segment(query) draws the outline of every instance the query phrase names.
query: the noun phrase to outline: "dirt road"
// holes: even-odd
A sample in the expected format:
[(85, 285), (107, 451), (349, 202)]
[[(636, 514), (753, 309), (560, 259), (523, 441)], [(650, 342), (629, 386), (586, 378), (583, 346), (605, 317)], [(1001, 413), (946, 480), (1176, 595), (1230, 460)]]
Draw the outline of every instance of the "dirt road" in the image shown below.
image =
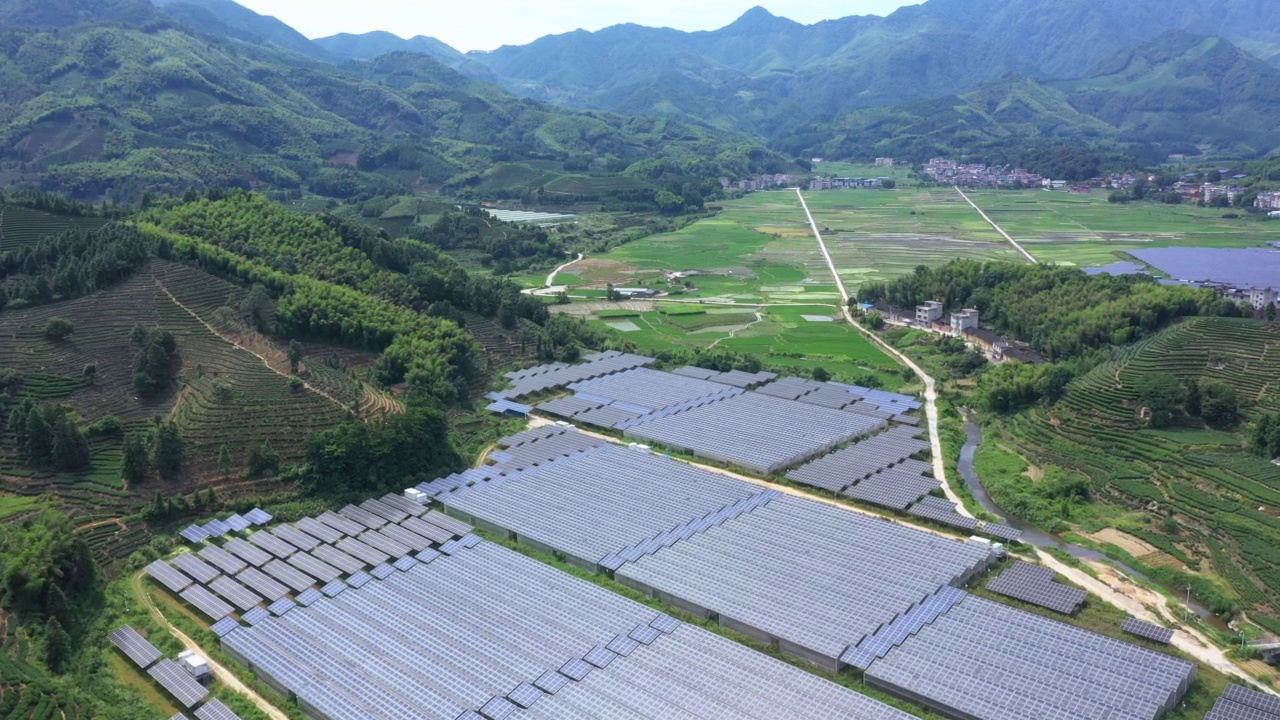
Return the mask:
[(955, 189), (967, 203), (971, 205), (989, 225), (1007, 240), (1007, 241), (1033, 264), (1037, 264), (1040, 262), (1026, 250), (1015, 240), (998, 225), (983, 211), (956, 185)]
[(152, 599), (143, 582), (143, 572), (139, 571), (132, 576), (130, 583), (134, 595), (143, 602), (153, 620), (180, 641), (186, 649), (192, 650), (206, 659), (216, 679), (230, 689), (247, 697), (264, 713), (273, 720), (289, 720), (288, 716), (244, 683), (224, 666), (209, 657), (200, 646), (169, 622)]

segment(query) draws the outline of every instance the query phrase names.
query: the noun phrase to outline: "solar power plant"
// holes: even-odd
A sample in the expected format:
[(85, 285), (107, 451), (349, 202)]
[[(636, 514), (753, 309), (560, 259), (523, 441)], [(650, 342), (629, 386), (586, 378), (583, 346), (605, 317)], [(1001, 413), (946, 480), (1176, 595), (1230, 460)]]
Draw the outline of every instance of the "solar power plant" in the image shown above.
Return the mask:
[(949, 717), (982, 720), (1105, 720), (1113, 717), (1153, 720), (1177, 705), (1195, 675), (1192, 663), (968, 594), (963, 600), (871, 664), (864, 676), (867, 684), (902, 697), (920, 701)]
[(198, 525), (193, 524), (184, 529), (180, 534), (183, 538), (193, 543), (199, 543), (211, 537), (208, 532)]
[(385, 520), (392, 523), (399, 522), (408, 517), (408, 513), (400, 510), (377, 499), (369, 499), (361, 503), (360, 507), (372, 513), (381, 517)]
[(212, 620), (217, 621), (231, 614), (233, 610), (232, 606), (222, 600), (201, 585), (194, 585), (178, 594), (181, 598), (198, 609)]
[(273, 560), (262, 567), (262, 571), (296, 591), (300, 592), (312, 586), (315, 582), (311, 577), (280, 560)]
[(310, 517), (304, 517), (296, 522), (295, 525), (298, 529), (319, 540), (323, 543), (334, 543), (344, 537), (345, 533), (337, 529)]
[(535, 408), (542, 412), (562, 417), (571, 418), (578, 414), (599, 408), (603, 406), (602, 402), (585, 399), (577, 396), (565, 396), (538, 404)]
[(1227, 686), (1209, 713), (1205, 715), (1204, 720), (1280, 720), (1280, 699), (1237, 684), (1233, 683)]
[(201, 583), (207, 583), (219, 575), (219, 570), (190, 553), (178, 553), (170, 562), (174, 566)]
[(215, 698), (205, 703), (193, 713), (198, 720), (240, 720), (239, 716), (219, 700)]
[(240, 532), (245, 530), (253, 524), (248, 519), (238, 514), (234, 514), (224, 520), (225, 523), (230, 527), (233, 532)]
[(339, 510), (339, 514), (365, 526), (366, 529), (374, 529), (379, 528), (387, 523), (386, 519), (369, 511), (354, 505), (348, 505)]
[(320, 541), (304, 532), (290, 525), (283, 524), (274, 528), (272, 532), (275, 536), (295, 547), (304, 551), (310, 550), (320, 543)]
[(1020, 539), (1022, 531), (1018, 529), (1001, 524), (988, 521), (984, 521), (981, 526), (981, 531), (986, 534), (1010, 542), (1014, 542)]
[(479, 525), (502, 532), (514, 532), (524, 543), (556, 549), (590, 566), (611, 553), (652, 538), (684, 522), (698, 519), (762, 491), (758, 486), (652, 454), (642, 454), (616, 446), (608, 446), (540, 468), (534, 468), (504, 482), (476, 486), (441, 499), (449, 510), (474, 519)]
[(243, 516), (254, 525), (259, 526), (269, 522), (274, 518), (271, 514), (258, 508), (254, 508)]
[(339, 569), (305, 552), (300, 552), (289, 558), (286, 562), (301, 571), (315, 578), (322, 583), (326, 583), (338, 578), (343, 573)]
[[(910, 720), (907, 714), (699, 628), (691, 626), (493, 544), (483, 543), (452, 556), (410, 569), (226, 636), (222, 646), (231, 656), (247, 664), (268, 685), (295, 698), (304, 715), (327, 718), (434, 719), (488, 718), (661, 717), (856, 718), (860, 720)], [(629, 654), (617, 653), (606, 646), (630, 650)], [(582, 659), (588, 655), (603, 667)]]
[(718, 614), (721, 624), (768, 643), (777, 638), (783, 650), (834, 670), (843, 651), (946, 585), (961, 585), (990, 563), (990, 550), (801, 498), (782, 496), (739, 517), (622, 566), (614, 575), (618, 581), (699, 615)]
[(471, 469), (418, 485), (417, 489), (433, 497), (461, 488), (495, 479), (512, 472), (558, 460), (607, 443), (607, 441), (580, 433), (574, 430), (557, 426), (546, 426), (500, 439), (498, 445), (504, 449), (497, 453), (490, 453), (488, 459), (496, 464)]
[(315, 557), (336, 568), (346, 575), (362, 570), (366, 563), (334, 547), (327, 545), (319, 545), (311, 552)]
[(437, 510), (432, 510), (422, 517), (427, 522), (435, 525), (451, 533), (456, 536), (465, 536), (473, 530), (472, 526), (460, 520), (448, 516)]
[(319, 516), (318, 520), (322, 523), (348, 536), (354, 537), (365, 530), (365, 526), (350, 519), (332, 512), (333, 511), (327, 511)]
[(268, 601), (275, 601), (288, 593), (288, 588), (256, 568), (250, 567), (238, 574), (237, 579), (252, 589)]
[(574, 420), (582, 423), (605, 428), (620, 428), (633, 421), (648, 416), (645, 412), (634, 410), (629, 410), (614, 406), (602, 406), (597, 408), (582, 412), (574, 416)]
[(231, 532), (231, 527), (221, 520), (214, 519), (206, 523), (202, 528), (212, 537), (219, 537), (227, 534)]
[(231, 617), (226, 617), (212, 624), (210, 628), (219, 638), (240, 627), (240, 623), (235, 619)]
[(236, 574), (248, 565), (245, 561), (221, 547), (209, 544), (198, 552), (199, 556), (227, 574)]
[(401, 523), (401, 527), (427, 539), (436, 544), (442, 543), (447, 541), (453, 537), (453, 533), (433, 524), (417, 518), (409, 518)]
[(360, 536), (359, 540), (367, 545), (388, 555), (394, 559), (408, 554), (412, 549), (378, 530), (368, 530)]
[(154, 679), (177, 700), (179, 704), (188, 709), (193, 707), (209, 695), (209, 691), (184, 669), (172, 660), (164, 659), (148, 670), (148, 674)]
[(233, 538), (225, 543), (222, 547), (243, 560), (252, 566), (259, 567), (273, 558), (270, 554), (241, 538)]
[(247, 537), (250, 543), (259, 547), (278, 558), (286, 558), (296, 552), (297, 548), (282, 539), (278, 536), (266, 530), (258, 530)]
[(407, 546), (414, 551), (421, 551), (431, 546), (432, 541), (405, 528), (399, 525), (389, 524), (377, 532), (403, 545)]
[(986, 588), (993, 592), (1065, 614), (1074, 614), (1087, 599), (1087, 593), (1083, 590), (1052, 581), (1053, 574), (1052, 570), (1019, 561), (986, 584)]
[(367, 565), (377, 565), (387, 561), (390, 556), (354, 538), (344, 538), (335, 546), (340, 550), (362, 561)]
[(512, 387), (500, 393), (507, 399), (518, 400), (524, 397), (567, 386), (572, 383), (608, 375), (622, 371), (647, 365), (653, 363), (653, 358), (623, 353), (603, 353), (583, 358), (588, 361), (577, 365), (567, 366), (561, 363), (540, 366), (506, 374), (512, 382)]
[(129, 625), (124, 625), (112, 632), (109, 637), (110, 642), (123, 652), (137, 667), (145, 669), (164, 655)]
[(1139, 620), (1133, 617), (1126, 617), (1121, 626), (1121, 630), (1129, 634), (1162, 644), (1167, 645), (1171, 643), (1174, 633), (1172, 629)]
[(958, 513), (955, 504), (945, 500), (931, 496), (925, 496), (907, 510), (908, 514), (937, 522), (968, 531), (975, 530), (979, 524), (978, 520)]
[(263, 599), (258, 595), (233, 578), (221, 576), (209, 584), (209, 588), (230, 602), (242, 611), (247, 610), (261, 603)]
[(796, 482), (838, 493), (854, 483), (896, 463), (900, 463), (918, 453), (929, 452), (929, 443), (918, 438), (919, 428), (896, 426), (880, 434), (867, 438), (845, 448), (819, 458), (788, 473), (786, 477)]
[[(892, 509), (903, 510), (930, 492), (941, 487), (941, 483), (935, 479), (921, 475), (916, 467), (901, 468), (897, 466), (876, 473), (840, 493), (844, 496)], [(906, 461), (912, 463), (917, 461)]]
[(393, 493), (389, 493), (380, 498), (380, 501), (401, 511), (415, 517), (420, 516), (426, 512), (428, 508), (422, 504), (402, 495), (398, 495)]
[(806, 405), (746, 391), (740, 395), (631, 427), (624, 431), (625, 436), (653, 442), (692, 453), (698, 457), (737, 465), (761, 474), (772, 474), (827, 452), (848, 441), (882, 427), (883, 421), (840, 411)]
[(147, 574), (173, 592), (179, 592), (191, 585), (193, 581), (188, 577), (163, 560), (158, 559), (146, 566), (145, 570)]

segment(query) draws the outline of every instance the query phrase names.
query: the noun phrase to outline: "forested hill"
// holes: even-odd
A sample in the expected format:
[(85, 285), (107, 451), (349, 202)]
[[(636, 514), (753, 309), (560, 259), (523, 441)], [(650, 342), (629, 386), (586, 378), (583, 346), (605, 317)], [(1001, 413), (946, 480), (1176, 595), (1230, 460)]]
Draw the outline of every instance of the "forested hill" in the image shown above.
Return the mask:
[(5, 0), (0, 3), (0, 24), (38, 27), (71, 17), (84, 22), (55, 30), (0, 30), (0, 182), (18, 181), (80, 197), (138, 201), (144, 192), (179, 193), (187, 187), (301, 188), (332, 197), (418, 191), (489, 167), (496, 160), (536, 160), (554, 165), (582, 155), (599, 159), (602, 167), (617, 173), (639, 159), (715, 158), (719, 176), (783, 168), (782, 159), (743, 137), (676, 122), (576, 111), (514, 97), (489, 84), (472, 81), (424, 55), (396, 54), (370, 64), (341, 66), (317, 62), (269, 44), (193, 31), (173, 18), (133, 2), (98, 5), (71, 0)]

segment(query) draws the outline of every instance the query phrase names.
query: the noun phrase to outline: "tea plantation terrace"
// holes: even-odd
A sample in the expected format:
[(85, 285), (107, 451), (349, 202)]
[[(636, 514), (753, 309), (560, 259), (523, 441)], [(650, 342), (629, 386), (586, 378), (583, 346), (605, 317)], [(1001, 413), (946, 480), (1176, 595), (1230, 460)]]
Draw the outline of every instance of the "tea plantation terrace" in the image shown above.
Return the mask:
[(282, 697), (295, 699), (304, 716), (318, 720), (397, 719), (486, 720), (530, 718), (677, 717), (858, 718), (862, 720), (909, 720), (905, 713), (488, 542), (463, 543), (450, 553), (434, 553), (377, 578), (247, 626), (236, 623), (220, 637), (221, 648)]
[[(963, 589), (994, 562), (989, 546), (963, 542), (769, 489), (633, 448), (567, 445), (576, 450), (436, 495), (449, 513), (508, 538), (562, 553), (570, 562), (613, 575), (614, 579), (686, 612), (700, 615), (829, 670), (858, 666), (883, 689), (959, 720), (1157, 718), (1186, 692), (1193, 666), (1174, 658), (968, 594)], [(516, 449), (554, 438), (564, 445), (576, 433), (560, 428), (536, 431), (562, 434), (512, 436)], [(920, 668), (935, 651), (949, 663), (944, 674)], [(1115, 668), (1112, 678), (1101, 678), (1089, 668)], [(968, 631), (978, 640), (966, 647), (959, 641)], [(1010, 645), (992, 627), (1009, 629)]]

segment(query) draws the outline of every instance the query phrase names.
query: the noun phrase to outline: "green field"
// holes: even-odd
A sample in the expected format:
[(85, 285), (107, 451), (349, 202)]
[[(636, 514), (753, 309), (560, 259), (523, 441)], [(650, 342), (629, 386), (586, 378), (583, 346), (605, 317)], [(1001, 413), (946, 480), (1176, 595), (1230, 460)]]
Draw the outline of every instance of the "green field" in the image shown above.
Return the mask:
[[(1061, 519), (1089, 533), (1109, 524), (1145, 541), (1159, 550), (1136, 560), (1150, 567), (1196, 572), (1220, 579), (1234, 605), (1274, 631), (1280, 630), (1280, 468), (1245, 451), (1241, 432), (1199, 426), (1149, 431), (1140, 416), (1142, 388), (1153, 382), (1170, 383), (1198, 377), (1217, 380), (1233, 388), (1245, 400), (1244, 413), (1275, 412), (1280, 406), (1275, 359), (1280, 353), (1280, 326), (1253, 320), (1198, 318), (1183, 322), (1147, 340), (1115, 352), (1112, 359), (1072, 382), (1065, 397), (1048, 409), (1041, 408), (998, 421), (992, 440), (1022, 458), (1021, 464), (1053, 469), (1086, 477), (1092, 497), (1101, 507)], [(1002, 496), (997, 486), (989, 488), (1002, 507), (1016, 506), (1022, 499)], [(979, 474), (1005, 462), (979, 458)], [(1029, 487), (1026, 480), (1008, 491), (1021, 495)]]

